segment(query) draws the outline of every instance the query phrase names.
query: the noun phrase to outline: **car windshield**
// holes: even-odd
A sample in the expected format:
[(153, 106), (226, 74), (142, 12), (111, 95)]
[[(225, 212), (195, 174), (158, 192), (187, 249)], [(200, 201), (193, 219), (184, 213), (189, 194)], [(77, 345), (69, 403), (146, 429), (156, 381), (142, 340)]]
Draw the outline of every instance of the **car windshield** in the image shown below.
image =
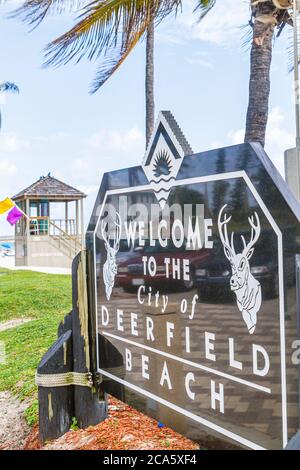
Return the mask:
[(128, 252), (132, 249), (132, 245), (130, 242), (128, 245), (128, 241), (124, 239), (119, 241), (121, 242), (120, 243), (119, 252)]
[(166, 247), (162, 247), (159, 243), (157, 239), (156, 242), (154, 246), (146, 245), (144, 249), (144, 253), (149, 254), (176, 252), (181, 252), (185, 250), (185, 243), (183, 243), (182, 247), (178, 248), (177, 248), (171, 240), (168, 240), (167, 245)]

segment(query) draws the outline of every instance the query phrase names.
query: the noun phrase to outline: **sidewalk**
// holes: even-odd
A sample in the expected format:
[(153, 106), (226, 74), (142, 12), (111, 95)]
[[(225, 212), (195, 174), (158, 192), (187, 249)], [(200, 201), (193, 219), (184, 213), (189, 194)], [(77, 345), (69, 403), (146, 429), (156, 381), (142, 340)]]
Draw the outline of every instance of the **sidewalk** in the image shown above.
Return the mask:
[(69, 275), (71, 274), (71, 270), (70, 268), (66, 268), (42, 267), (26, 266), (16, 267), (15, 264), (15, 260), (14, 256), (0, 256), (0, 267), (2, 267), (13, 270), (26, 270), (44, 273), (51, 274), (60, 274)]

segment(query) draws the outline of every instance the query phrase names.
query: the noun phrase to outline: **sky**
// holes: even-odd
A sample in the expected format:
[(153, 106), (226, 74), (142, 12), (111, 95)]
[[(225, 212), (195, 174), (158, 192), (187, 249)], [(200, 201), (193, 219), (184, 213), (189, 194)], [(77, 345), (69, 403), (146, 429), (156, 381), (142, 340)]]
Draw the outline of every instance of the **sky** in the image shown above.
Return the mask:
[[(48, 173), (88, 194), (85, 205), (86, 225), (90, 216), (103, 173), (111, 170), (141, 164), (145, 150), (145, 108), (144, 91), (145, 41), (139, 44), (123, 65), (96, 94), (89, 94), (89, 88), (97, 70), (97, 63), (84, 60), (77, 65), (71, 64), (58, 68), (43, 67), (43, 49), (47, 43), (72, 26), (75, 17), (70, 14), (50, 16), (32, 33), (29, 27), (17, 19), (8, 18), (7, 12), (13, 9), (21, 0), (8, 0), (6, 6), (0, 7), (0, 81), (14, 81), (20, 88), (20, 95), (1, 95), (2, 129), (0, 133), (0, 200), (15, 194)], [(155, 58), (155, 85), (156, 115), (161, 110), (170, 110), (180, 125), (194, 151), (198, 152), (242, 142), (248, 98), (250, 44), (245, 39), (250, 14), (248, 0), (217, 0), (216, 6), (200, 24), (193, 12), (194, 0), (183, 0), (183, 12), (169, 18), (156, 29)], [(293, 76), (289, 72), (288, 50), (292, 43), (292, 31), (288, 27), (274, 43), (271, 84), (270, 112), (266, 141), (266, 151), (280, 172), (284, 171), (284, 150), (295, 145), (295, 126), (293, 96)], [(4, 216), (0, 216), (0, 235), (10, 235), (12, 231)]]

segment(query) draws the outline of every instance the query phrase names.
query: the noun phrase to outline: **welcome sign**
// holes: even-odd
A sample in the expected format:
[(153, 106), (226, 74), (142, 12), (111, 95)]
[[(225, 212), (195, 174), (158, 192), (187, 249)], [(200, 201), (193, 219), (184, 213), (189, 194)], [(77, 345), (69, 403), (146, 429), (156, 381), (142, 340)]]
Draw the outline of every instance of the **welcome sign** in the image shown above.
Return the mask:
[(159, 117), (154, 133), (141, 166), (113, 172), (104, 175), (87, 234), (88, 245), (93, 253), (95, 364), (104, 392), (110, 393), (156, 419), (195, 440), (218, 438), (252, 449), (283, 449), (299, 428), (299, 404), (298, 381), (300, 354), (300, 344), (297, 326), (296, 256), (300, 251), (300, 214), (298, 205), (259, 144), (244, 144), (197, 154), (193, 153), (172, 115), (164, 111)]

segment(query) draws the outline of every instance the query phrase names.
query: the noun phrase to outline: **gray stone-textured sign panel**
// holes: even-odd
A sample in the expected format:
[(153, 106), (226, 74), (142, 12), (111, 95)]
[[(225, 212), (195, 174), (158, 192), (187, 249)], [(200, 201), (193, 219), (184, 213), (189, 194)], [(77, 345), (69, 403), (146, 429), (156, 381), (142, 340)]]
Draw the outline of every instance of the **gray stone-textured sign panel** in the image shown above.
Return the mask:
[[(95, 363), (103, 381), (103, 389), (191, 438), (200, 440), (207, 436), (225, 439), (242, 446), (253, 448), (283, 448), (299, 427), (298, 369), (300, 344), (298, 340), (295, 255), (300, 252), (299, 207), (270, 161), (259, 145), (244, 144), (183, 157), (178, 173), (167, 193), (166, 207), (162, 208), (142, 166), (104, 174), (87, 235), (88, 247), (93, 251), (95, 300), (93, 307), (97, 336), (97, 355)], [(155, 205), (162, 221), (167, 207), (177, 204), (185, 211), (187, 204), (199, 209), (200, 213), (193, 212), (186, 218), (195, 231), (198, 217), (202, 244), (191, 250), (185, 237), (180, 246), (175, 246), (171, 233), (164, 247), (159, 239), (153, 244), (149, 233), (135, 240), (135, 251), (127, 239), (129, 231), (133, 229), (134, 217), (128, 217), (126, 210), (136, 204), (149, 208)], [(109, 204), (120, 217), (111, 223), (112, 233), (105, 233), (105, 204)], [(172, 161), (162, 166), (162, 171), (170, 171)], [(172, 227), (176, 216), (165, 221)], [(138, 226), (136, 236), (141, 235), (142, 226)], [(116, 224), (121, 225), (119, 241)]]

